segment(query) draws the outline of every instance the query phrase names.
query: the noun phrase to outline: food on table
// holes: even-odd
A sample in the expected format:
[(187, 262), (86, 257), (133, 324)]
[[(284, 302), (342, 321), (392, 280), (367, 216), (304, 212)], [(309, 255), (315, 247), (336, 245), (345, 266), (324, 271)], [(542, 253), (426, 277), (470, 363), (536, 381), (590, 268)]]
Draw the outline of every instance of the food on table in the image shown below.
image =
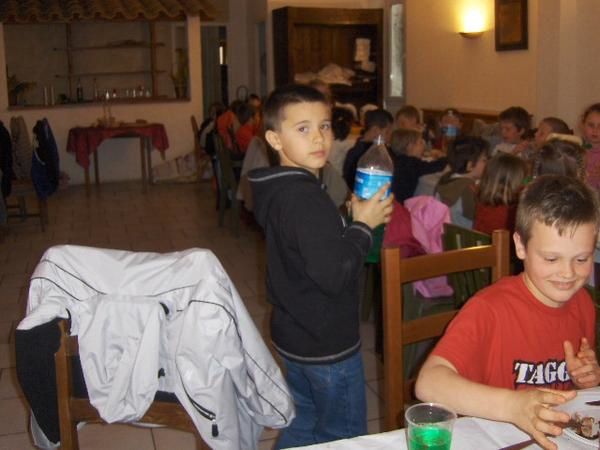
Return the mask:
[(590, 440), (598, 438), (599, 434), (599, 422), (596, 418), (592, 416), (588, 416), (580, 413), (576, 413), (572, 416), (570, 426), (578, 435)]

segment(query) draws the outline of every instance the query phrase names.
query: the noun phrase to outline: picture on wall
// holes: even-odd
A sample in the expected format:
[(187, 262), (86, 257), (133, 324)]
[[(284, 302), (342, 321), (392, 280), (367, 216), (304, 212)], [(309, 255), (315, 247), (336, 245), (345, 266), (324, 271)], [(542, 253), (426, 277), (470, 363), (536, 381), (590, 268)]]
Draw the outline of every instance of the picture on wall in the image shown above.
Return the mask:
[(527, 0), (495, 0), (495, 45), (496, 51), (519, 50), (528, 48), (528, 23)]

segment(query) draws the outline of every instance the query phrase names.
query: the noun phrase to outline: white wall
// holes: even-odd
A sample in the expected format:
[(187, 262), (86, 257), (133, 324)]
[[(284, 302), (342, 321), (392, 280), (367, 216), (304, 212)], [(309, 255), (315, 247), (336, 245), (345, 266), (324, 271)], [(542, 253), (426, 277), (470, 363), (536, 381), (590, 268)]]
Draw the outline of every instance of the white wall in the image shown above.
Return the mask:
[(496, 52), (494, 47), (493, 14), (493, 0), (480, 1), (488, 15), (488, 29), (481, 38), (470, 40), (458, 35), (461, 12), (468, 2), (439, 0), (407, 0), (406, 53), (406, 83), (407, 101), (420, 107), (458, 107), (496, 111), (514, 105), (520, 105), (531, 111), (536, 108), (537, 54), (537, 22), (538, 0), (529, 0), (529, 48), (525, 50)]
[[(201, 56), (200, 49), (200, 18), (192, 17), (187, 19), (190, 72), (190, 101), (133, 105), (113, 105), (112, 112), (118, 121), (130, 122), (139, 119), (164, 123), (171, 147), (166, 151), (167, 160), (193, 150), (193, 136), (190, 123), (191, 114), (200, 115), (202, 110)], [(8, 126), (11, 116), (23, 115), (30, 131), (37, 120), (46, 117), (50, 123), (60, 152), (61, 169), (69, 175), (73, 184), (83, 183), (83, 169), (76, 164), (74, 155), (66, 153), (66, 146), (69, 128), (76, 126), (89, 126), (104, 114), (101, 105), (72, 105), (53, 108), (37, 109), (9, 110), (5, 70), (0, 70), (0, 119)], [(102, 182), (129, 179), (140, 179), (139, 139), (120, 139), (107, 141), (99, 148), (100, 172)], [(6, 65), (3, 28), (0, 23), (0, 68)], [(152, 152), (153, 166), (161, 162), (158, 152)]]

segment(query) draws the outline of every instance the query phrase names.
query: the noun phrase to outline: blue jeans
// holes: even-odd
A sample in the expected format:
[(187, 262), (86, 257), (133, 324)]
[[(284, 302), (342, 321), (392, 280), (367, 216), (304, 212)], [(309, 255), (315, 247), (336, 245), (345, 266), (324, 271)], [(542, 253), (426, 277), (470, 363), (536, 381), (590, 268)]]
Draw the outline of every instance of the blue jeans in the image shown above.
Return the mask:
[(287, 371), (286, 379), (293, 397), (296, 409), (296, 416), (289, 427), (283, 429), (275, 446), (275, 450), (325, 442), (367, 434), (365, 382), (361, 352), (357, 353), (346, 360), (332, 364), (318, 365), (302, 364), (283, 358)]

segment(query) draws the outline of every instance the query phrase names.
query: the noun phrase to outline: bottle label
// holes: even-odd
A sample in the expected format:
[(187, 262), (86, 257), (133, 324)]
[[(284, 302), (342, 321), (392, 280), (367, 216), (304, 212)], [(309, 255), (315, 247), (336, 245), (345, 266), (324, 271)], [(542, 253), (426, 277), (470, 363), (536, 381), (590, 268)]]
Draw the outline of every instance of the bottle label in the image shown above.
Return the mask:
[[(370, 199), (381, 187), (387, 183), (391, 183), (392, 179), (392, 173), (370, 169), (358, 169), (356, 173), (354, 190), (357, 196), (363, 199)], [(391, 187), (387, 190), (384, 198), (386, 198), (390, 195)]]
[(448, 125), (447, 127), (446, 125), (444, 132), (445, 136), (451, 138), (455, 138), (457, 135), (457, 131), (458, 133), (457, 127), (452, 125)]

